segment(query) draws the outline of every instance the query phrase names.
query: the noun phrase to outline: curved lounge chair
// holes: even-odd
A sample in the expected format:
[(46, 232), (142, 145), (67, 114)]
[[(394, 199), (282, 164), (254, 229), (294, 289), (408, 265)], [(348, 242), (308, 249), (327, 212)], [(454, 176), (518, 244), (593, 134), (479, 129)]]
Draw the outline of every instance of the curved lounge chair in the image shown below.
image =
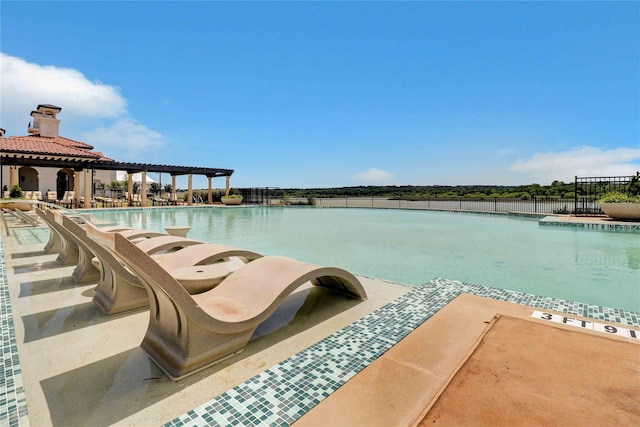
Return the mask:
[(162, 252), (169, 252), (195, 245), (201, 245), (205, 243), (198, 240), (183, 237), (168, 235), (160, 235), (162, 236), (153, 237), (136, 243), (141, 250), (150, 255), (156, 254)]
[(141, 346), (147, 353), (167, 374), (171, 379), (176, 380), (240, 352), (246, 345), (257, 326), (271, 315), (282, 301), (298, 287), (307, 282), (359, 299), (366, 299), (366, 292), (357, 278), (347, 271), (337, 268), (316, 266), (300, 262), (290, 258), (275, 256), (262, 257), (240, 268), (211, 290), (192, 296), (164, 268), (158, 268), (158, 263), (125, 237), (117, 233), (96, 233), (92, 230), (89, 234), (121, 259), (140, 279), (148, 288), (151, 302), (149, 325)]
[[(56, 260), (59, 264), (67, 266), (70, 265), (78, 264), (80, 255), (79, 250), (75, 241), (68, 237), (64, 232), (55, 222), (52, 217), (48, 217), (44, 210), (35, 207), (35, 212), (47, 225), (50, 230), (50, 240), (45, 246), (45, 253), (58, 253), (58, 256)], [(47, 248), (51, 242), (53, 242), (51, 246)]]
[(168, 234), (166, 233), (142, 229), (137, 229), (134, 228), (121, 231), (116, 231), (130, 240), (134, 240), (146, 238), (150, 238), (162, 236), (166, 236)]
[(67, 229), (63, 224), (63, 216), (60, 212), (47, 209), (44, 216), (54, 222), (51, 224), (58, 230), (65, 240), (70, 241), (78, 248), (78, 259), (76, 267), (72, 275), (75, 284), (93, 282), (97, 281), (100, 276), (100, 272), (92, 263), (92, 259), (94, 255), (90, 248), (86, 244)]
[[(97, 242), (93, 236), (107, 236), (115, 234), (98, 227), (88, 221), (83, 229), (80, 225), (63, 216), (63, 224), (80, 239), (86, 242), (101, 265), (102, 275), (98, 283), (93, 301), (104, 316), (147, 307), (149, 303), (149, 299), (143, 285), (132, 271), (124, 265), (118, 257)], [(251, 260), (261, 256), (254, 252), (241, 250), (227, 246), (211, 244), (173, 236), (162, 235), (133, 244), (144, 252), (153, 252), (159, 248), (167, 248), (169, 240), (165, 237), (173, 237), (178, 240), (172, 243), (173, 247), (188, 246), (166, 255), (168, 269), (174, 270), (180, 267), (215, 263), (236, 256)], [(223, 277), (229, 274), (228, 270), (224, 273), (218, 271), (218, 276), (203, 284), (202, 279), (188, 288), (193, 293), (209, 289), (217, 285)], [(190, 250), (197, 246), (198, 250)], [(164, 266), (161, 262), (157, 264)]]
[(137, 277), (116, 258), (112, 253), (101, 246), (87, 236), (87, 230), (96, 228), (92, 223), (87, 222), (84, 229), (70, 218), (62, 217), (64, 227), (87, 245), (93, 254), (99, 261), (100, 277), (97, 284), (93, 301), (101, 313), (106, 316), (147, 307), (149, 302), (146, 290)]
[(113, 232), (117, 232), (127, 230), (133, 230), (134, 228), (132, 227), (117, 225), (113, 226), (108, 226), (100, 227), (101, 230), (106, 231)]
[[(251, 251), (236, 248), (224, 245), (212, 243), (203, 243), (199, 245), (189, 246), (166, 255), (161, 258), (156, 260), (161, 267), (170, 272), (175, 269), (187, 266), (193, 266), (211, 264), (234, 257), (240, 258), (246, 263), (262, 257), (261, 254)], [(142, 244), (146, 242), (140, 242), (137, 246), (143, 248)]]
[(63, 249), (63, 244), (62, 237), (55, 231), (50, 228), (50, 233), (48, 241), (45, 245), (43, 249), (44, 253), (49, 254), (56, 253), (60, 253)]

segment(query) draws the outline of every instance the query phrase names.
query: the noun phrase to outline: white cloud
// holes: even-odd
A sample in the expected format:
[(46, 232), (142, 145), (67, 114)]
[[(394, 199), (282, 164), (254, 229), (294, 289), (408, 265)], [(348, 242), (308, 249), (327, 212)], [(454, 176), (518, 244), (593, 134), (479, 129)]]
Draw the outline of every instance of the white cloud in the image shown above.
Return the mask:
[[(116, 87), (96, 81), (92, 81), (79, 71), (74, 69), (31, 63), (17, 57), (0, 53), (0, 89), (1, 93), (0, 126), (7, 130), (7, 135), (25, 135), (31, 118), (29, 113), (40, 104), (52, 104), (62, 108), (59, 118), (61, 135), (73, 138), (85, 137), (82, 141), (92, 145), (99, 151), (104, 151), (103, 147), (120, 147), (132, 153), (138, 153), (163, 142), (162, 135), (149, 129), (128, 116), (126, 106), (127, 102)], [(87, 126), (99, 128), (87, 132)]]
[(90, 141), (94, 147), (102, 147), (101, 150), (116, 149), (118, 153), (122, 150), (128, 151), (131, 154), (135, 154), (165, 145), (162, 135), (131, 119), (121, 119), (108, 126), (97, 128), (87, 133), (85, 141)]
[(530, 159), (520, 160), (511, 165), (510, 170), (520, 172), (526, 172), (530, 174), (532, 181), (543, 185), (548, 184), (555, 180), (561, 180), (565, 182), (572, 182), (575, 176), (621, 176), (635, 174), (640, 167), (640, 148), (631, 148), (623, 147), (607, 150), (583, 145), (564, 152), (535, 153)]
[(375, 168), (371, 168), (365, 172), (356, 174), (355, 173), (354, 177), (357, 181), (365, 183), (378, 184), (391, 184), (395, 177), (394, 175), (387, 171), (381, 170)]

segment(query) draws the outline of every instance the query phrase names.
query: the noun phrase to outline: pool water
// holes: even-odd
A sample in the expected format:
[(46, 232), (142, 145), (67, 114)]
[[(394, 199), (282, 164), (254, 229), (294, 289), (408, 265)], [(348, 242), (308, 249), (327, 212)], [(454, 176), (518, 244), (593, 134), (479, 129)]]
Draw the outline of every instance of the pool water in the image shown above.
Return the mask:
[(342, 267), (354, 273), (410, 285), (418, 285), (438, 277), (580, 302), (640, 312), (640, 240), (637, 234), (588, 231), (562, 227), (541, 227), (536, 220), (515, 217), (426, 211), (368, 209), (257, 207), (223, 208), (210, 207), (206, 208), (185, 208), (94, 211), (94, 218), (124, 225), (162, 231), (168, 226), (191, 225), (189, 237), (210, 242), (216, 242), (272, 255), (284, 255), (315, 264)]

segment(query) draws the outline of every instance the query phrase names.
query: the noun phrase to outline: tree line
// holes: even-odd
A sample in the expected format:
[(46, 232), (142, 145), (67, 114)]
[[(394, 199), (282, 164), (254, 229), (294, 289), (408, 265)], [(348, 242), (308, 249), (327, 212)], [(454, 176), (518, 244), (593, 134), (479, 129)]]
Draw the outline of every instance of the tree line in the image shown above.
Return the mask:
[(443, 185), (425, 186), (364, 186), (321, 188), (281, 188), (269, 189), (269, 195), (273, 197), (281, 197), (285, 195), (296, 198), (324, 198), (347, 197), (377, 197), (411, 199), (467, 197), (472, 198), (486, 198), (490, 197), (515, 198), (547, 197), (570, 198), (574, 197), (575, 183), (565, 183), (561, 181), (554, 181), (551, 185), (545, 186), (536, 184), (513, 186), (489, 185), (472, 185), (450, 186)]

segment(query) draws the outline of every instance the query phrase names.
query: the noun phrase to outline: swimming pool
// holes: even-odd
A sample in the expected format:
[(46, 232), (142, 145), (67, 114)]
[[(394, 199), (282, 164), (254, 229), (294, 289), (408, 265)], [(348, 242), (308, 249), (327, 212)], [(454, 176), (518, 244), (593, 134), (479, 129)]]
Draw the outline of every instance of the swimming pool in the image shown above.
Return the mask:
[(311, 263), (341, 267), (355, 273), (410, 285), (418, 285), (438, 277), (563, 299), (640, 312), (640, 240), (636, 234), (593, 232), (568, 228), (540, 227), (536, 220), (515, 217), (424, 211), (369, 209), (257, 207), (225, 208), (207, 207), (199, 208), (144, 209), (93, 211), (94, 218), (125, 225), (162, 231), (166, 226), (191, 225), (189, 237), (248, 249), (267, 254), (287, 255)]

